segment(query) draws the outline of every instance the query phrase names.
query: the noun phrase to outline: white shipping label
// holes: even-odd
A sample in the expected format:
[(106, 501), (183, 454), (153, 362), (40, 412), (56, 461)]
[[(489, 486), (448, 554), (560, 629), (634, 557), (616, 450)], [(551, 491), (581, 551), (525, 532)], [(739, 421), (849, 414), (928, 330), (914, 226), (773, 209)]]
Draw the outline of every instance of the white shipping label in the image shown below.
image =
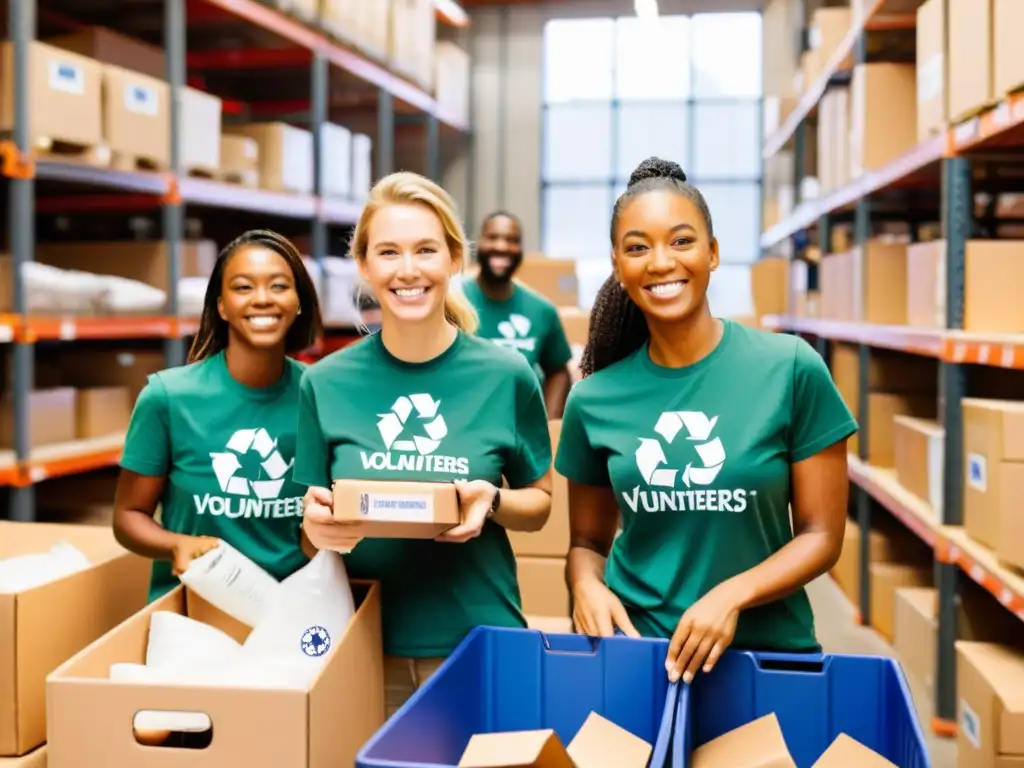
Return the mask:
[(970, 453), (967, 455), (966, 478), (968, 486), (984, 494), (987, 490), (987, 461), (984, 455), (976, 453)]
[(961, 698), (960, 703), (961, 715), (960, 719), (961, 731), (970, 743), (977, 749), (981, 749), (981, 741), (982, 737), (980, 721), (977, 715), (965, 700)]
[(49, 60), (49, 85), (52, 90), (78, 95), (83, 95), (85, 90), (84, 73), (80, 66), (72, 62), (64, 60)]
[(376, 521), (399, 522), (432, 522), (434, 517), (433, 497), (429, 494), (362, 493), (360, 493), (360, 516)]
[(148, 116), (157, 116), (159, 104), (155, 90), (138, 84), (126, 84), (124, 90), (125, 106), (128, 111)]
[(919, 104), (938, 97), (942, 94), (944, 82), (944, 57), (942, 53), (937, 53), (924, 62), (917, 71), (917, 98)]

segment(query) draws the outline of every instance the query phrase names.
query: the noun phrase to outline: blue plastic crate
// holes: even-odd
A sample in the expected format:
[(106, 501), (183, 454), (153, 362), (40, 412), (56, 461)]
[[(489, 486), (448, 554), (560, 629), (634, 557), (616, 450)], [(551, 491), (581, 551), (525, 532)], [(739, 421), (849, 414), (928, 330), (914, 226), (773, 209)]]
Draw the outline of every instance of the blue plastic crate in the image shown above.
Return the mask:
[(729, 651), (710, 674), (699, 674), (692, 685), (681, 688), (672, 745), (675, 753), (685, 755), (682, 766), (689, 766), (691, 750), (729, 731), (773, 712), (777, 715), (786, 743), (798, 768), (810, 768), (840, 733), (845, 733), (902, 768), (930, 768), (931, 763), (907, 683), (899, 665), (894, 660), (877, 657), (822, 654), (776, 654)]
[(579, 635), (545, 634), (535, 630), (480, 627), (471, 632), (433, 677), (370, 739), (357, 756), (358, 768), (429, 768), (456, 766), (473, 734), (552, 728), (566, 746), (593, 710), (655, 746), (651, 768), (682, 768), (682, 763), (669, 757), (679, 686), (669, 685), (664, 665), (668, 642), (661, 640), (643, 640), (620, 637), (594, 639)]

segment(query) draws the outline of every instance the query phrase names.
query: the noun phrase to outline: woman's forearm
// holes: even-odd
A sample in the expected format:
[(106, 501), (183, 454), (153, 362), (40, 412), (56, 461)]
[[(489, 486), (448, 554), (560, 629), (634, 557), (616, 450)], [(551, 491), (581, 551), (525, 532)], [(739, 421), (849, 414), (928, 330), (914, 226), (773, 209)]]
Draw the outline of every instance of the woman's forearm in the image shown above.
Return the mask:
[(573, 542), (569, 551), (567, 559), (566, 574), (567, 582), (571, 591), (577, 584), (591, 580), (596, 580), (603, 583), (607, 556), (600, 553), (595, 547), (589, 545), (582, 545), (578, 542)]
[(789, 543), (758, 565), (724, 582), (722, 586), (735, 592), (739, 609), (744, 610), (780, 600), (801, 589), (816, 578), (828, 571), (835, 563), (841, 549), (841, 540), (837, 544), (827, 532), (811, 530), (797, 535)]
[(136, 510), (123, 509), (116, 512), (114, 527), (115, 538), (123, 547), (140, 556), (155, 560), (167, 560), (171, 558), (174, 547), (180, 536), (167, 530), (157, 523), (151, 514)]
[(508, 530), (527, 532), (533, 532), (541, 530), (549, 518), (551, 507), (551, 493), (540, 488), (529, 487), (518, 489), (502, 488), (500, 506), (493, 520)]

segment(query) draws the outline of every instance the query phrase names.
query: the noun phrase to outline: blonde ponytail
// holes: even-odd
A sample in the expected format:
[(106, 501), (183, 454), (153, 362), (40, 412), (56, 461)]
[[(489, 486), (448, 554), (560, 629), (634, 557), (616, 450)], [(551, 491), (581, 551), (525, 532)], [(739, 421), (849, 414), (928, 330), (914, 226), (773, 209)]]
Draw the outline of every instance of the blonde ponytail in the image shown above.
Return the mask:
[[(423, 176), (410, 172), (397, 172), (381, 179), (373, 188), (355, 227), (350, 246), (350, 256), (362, 262), (367, 256), (369, 224), (375, 214), (385, 206), (414, 203), (424, 205), (431, 209), (441, 222), (453, 262), (463, 267), (469, 250), (468, 242), (453, 199), (443, 188)], [(461, 291), (450, 285), (444, 303), (445, 318), (465, 333), (475, 333), (479, 324), (477, 313)]]
[(445, 316), (448, 321), (467, 334), (474, 334), (479, 327), (479, 320), (476, 310), (461, 291), (450, 286), (445, 298), (444, 305)]

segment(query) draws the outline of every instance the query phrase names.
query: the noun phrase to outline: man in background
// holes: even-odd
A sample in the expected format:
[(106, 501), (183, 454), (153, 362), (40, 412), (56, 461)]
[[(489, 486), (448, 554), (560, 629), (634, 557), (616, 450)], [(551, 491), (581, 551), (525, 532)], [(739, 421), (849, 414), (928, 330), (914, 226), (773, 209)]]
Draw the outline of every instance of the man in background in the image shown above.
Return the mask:
[(542, 383), (548, 415), (552, 420), (561, 418), (571, 382), (567, 365), (572, 357), (572, 352), (556, 308), (552, 302), (531, 289), (514, 281), (513, 278), (523, 259), (521, 223), (513, 214), (500, 210), (484, 218), (477, 246), (479, 273), (475, 280), (466, 282), (463, 287), (466, 296), (476, 309), (480, 319), (479, 336), (522, 353), (534, 369)]

